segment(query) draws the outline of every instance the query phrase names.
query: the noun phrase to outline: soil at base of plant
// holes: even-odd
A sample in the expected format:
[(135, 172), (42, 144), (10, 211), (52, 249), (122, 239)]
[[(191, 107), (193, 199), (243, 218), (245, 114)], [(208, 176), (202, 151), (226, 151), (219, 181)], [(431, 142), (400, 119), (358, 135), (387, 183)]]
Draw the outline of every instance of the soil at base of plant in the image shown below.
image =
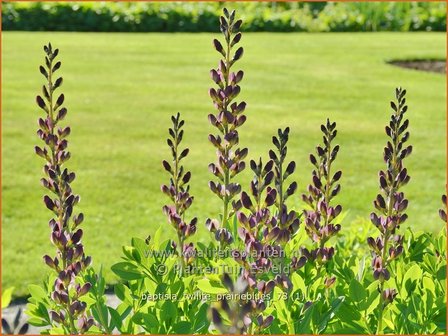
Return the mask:
[(439, 73), (446, 74), (446, 60), (433, 60), (427, 59), (429, 60), (396, 60), (388, 61), (387, 63), (392, 65), (410, 69)]

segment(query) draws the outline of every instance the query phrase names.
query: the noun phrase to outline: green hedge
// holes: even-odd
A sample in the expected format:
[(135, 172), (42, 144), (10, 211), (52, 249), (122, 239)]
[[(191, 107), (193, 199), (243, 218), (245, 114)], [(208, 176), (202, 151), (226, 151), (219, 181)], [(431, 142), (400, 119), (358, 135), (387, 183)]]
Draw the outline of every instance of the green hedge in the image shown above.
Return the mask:
[(446, 2), (388, 2), (328, 3), (324, 2), (310, 3), (203, 3), (152, 3), (128, 2), (122, 3), (86, 2), (55, 2), (49, 3), (41, 2), (4, 2), (2, 8), (2, 30), (52, 31), (151, 32), (209, 32), (216, 31), (216, 23), (222, 7), (236, 8), (243, 19), (245, 31), (262, 31), (279, 32), (306, 31), (315, 32), (338, 31), (446, 31)]

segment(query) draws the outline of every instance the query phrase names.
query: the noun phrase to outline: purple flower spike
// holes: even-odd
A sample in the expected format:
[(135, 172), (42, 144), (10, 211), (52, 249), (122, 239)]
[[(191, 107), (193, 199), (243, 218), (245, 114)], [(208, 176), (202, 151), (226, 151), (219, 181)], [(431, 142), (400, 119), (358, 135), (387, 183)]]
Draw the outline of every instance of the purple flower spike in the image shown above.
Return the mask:
[[(261, 294), (269, 294), (277, 283), (274, 279), (268, 281), (262, 280), (262, 276), (267, 275), (272, 269), (273, 261), (280, 256), (278, 242), (289, 239), (290, 232), (286, 230), (281, 231), (277, 224), (277, 220), (272, 216), (270, 208), (275, 205), (278, 191), (270, 186), (274, 178), (273, 168), (275, 164), (271, 159), (264, 165), (261, 158), (257, 161), (251, 160), (249, 165), (254, 174), (253, 179), (250, 184), (249, 192), (241, 192), (241, 198), (242, 210), (237, 212), (237, 218), (240, 225), (238, 232), (239, 236), (245, 247), (244, 253), (235, 252), (231, 255), (243, 268), (243, 278), (247, 283), (252, 291), (257, 291)], [(251, 314), (245, 318), (246, 326), (252, 326), (258, 332), (268, 327), (272, 321), (272, 317), (268, 316), (266, 318), (262, 315), (266, 308), (266, 302), (254, 299), (249, 301), (251, 309)], [(294, 214), (289, 217), (285, 216), (285, 221), (293, 222), (296, 218)]]
[[(80, 283), (83, 273), (90, 264), (90, 257), (85, 256), (82, 243), (83, 231), (78, 228), (84, 220), (83, 214), (74, 214), (73, 209), (79, 201), (80, 197), (74, 194), (70, 185), (75, 178), (75, 174), (64, 167), (70, 158), (70, 154), (67, 150), (68, 144), (67, 138), (71, 131), (70, 127), (63, 127), (59, 124), (67, 114), (67, 109), (61, 105), (66, 101), (64, 94), (56, 95), (56, 91), (63, 83), (62, 77), (56, 78), (53, 73), (60, 68), (61, 62), (54, 60), (60, 51), (49, 44), (44, 46), (45, 56), (45, 66), (39, 67), (40, 73), (45, 77), (46, 83), (42, 88), (43, 96), (36, 96), (36, 103), (46, 114), (38, 120), (39, 129), (37, 133), (39, 137), (43, 142), (43, 147), (35, 147), (35, 153), (46, 161), (44, 168), (45, 178), (41, 179), (41, 183), (53, 196), (45, 195), (43, 199), (45, 206), (54, 214), (54, 218), (50, 219), (49, 226), (51, 230), (50, 239), (57, 250), (56, 257), (52, 258), (48, 254), (43, 257), (44, 262), (58, 274), (50, 295), (55, 304), (54, 310), (50, 311), (51, 322), (54, 327), (61, 327), (73, 334), (86, 333), (94, 322), (85, 314), (86, 303), (77, 299), (90, 290), (91, 284), (87, 282), (80, 288)], [(92, 321), (77, 328), (73, 321), (82, 321), (86, 320)], [(70, 319), (65, 317), (67, 312), (71, 314)]]
[(343, 172), (337, 171), (333, 174), (331, 169), (339, 151), (340, 146), (331, 144), (337, 135), (336, 122), (331, 123), (328, 118), (326, 124), (321, 125), (321, 130), (323, 134), (323, 146), (317, 146), (316, 155), (310, 154), (310, 163), (316, 168), (312, 173), (312, 184), (308, 186), (309, 195), (301, 195), (304, 202), (311, 207), (311, 210), (304, 211), (305, 218), (306, 230), (309, 236), (316, 245), (316, 249), (310, 252), (310, 260), (314, 260), (320, 263), (328, 262), (332, 257), (334, 252), (333, 248), (328, 249), (324, 246), (327, 241), (338, 233), (341, 228), (340, 224), (334, 224), (335, 220), (342, 210), (340, 205), (332, 206), (331, 202), (335, 196), (339, 194), (341, 188), (338, 182), (341, 178)]
[[(409, 120), (404, 118), (407, 108), (405, 96), (407, 91), (397, 87), (395, 94), (396, 100), (390, 104), (393, 111), (389, 124), (384, 130), (389, 139), (382, 155), (386, 164), (386, 171), (379, 171), (379, 184), (380, 192), (373, 203), (378, 213), (371, 213), (371, 221), (379, 231), (379, 238), (369, 237), (367, 241), (373, 255), (372, 265), (374, 278), (379, 281), (379, 290), (382, 295), (378, 308), (379, 317), (381, 321), (384, 307), (391, 303), (397, 294), (395, 289), (384, 289), (384, 284), (390, 277), (389, 267), (392, 261), (398, 258), (403, 252), (403, 237), (395, 233), (408, 217), (404, 212), (408, 206), (408, 200), (404, 198), (404, 193), (398, 190), (411, 180), (407, 170), (403, 165), (404, 159), (412, 153), (412, 147), (404, 145), (410, 137), (407, 129), (409, 125)], [(383, 330), (378, 330), (379, 334)]]
[(287, 152), (287, 146), (290, 130), (288, 126), (285, 130), (278, 129), (277, 135), (272, 137), (272, 142), (276, 150), (269, 150), (269, 156), (273, 163), (273, 179), (275, 187), (275, 205), (277, 209), (277, 214), (274, 218), (271, 224), (273, 227), (268, 236), (279, 244), (282, 250), (294, 234), (298, 231), (300, 223), (299, 215), (294, 211), (288, 211), (286, 200), (296, 192), (298, 185), (295, 181), (288, 185), (286, 181), (289, 176), (293, 174), (296, 168), (296, 163), (292, 161), (288, 163), (286, 160)]
[[(239, 29), (241, 25), (241, 20), (235, 20), (235, 12), (226, 16), (226, 9), (220, 19), (220, 29), (224, 36), (225, 44), (216, 39), (213, 40), (213, 46), (222, 56), (217, 68), (210, 71), (211, 80), (218, 86), (209, 90), (209, 94), (216, 110), (215, 114), (211, 114), (208, 118), (211, 125), (215, 127), (218, 133), (217, 135), (209, 135), (209, 140), (217, 151), (217, 162), (209, 166), (213, 175), (219, 179), (219, 183), (214, 182), (209, 184), (210, 188), (223, 202), (222, 221), (219, 226), (228, 229), (229, 225), (229, 220), (239, 209), (239, 203), (233, 200), (238, 196), (240, 189), (239, 185), (232, 182), (233, 178), (245, 169), (244, 159), (248, 152), (247, 148), (238, 149), (239, 139), (238, 129), (246, 120), (246, 116), (241, 114), (245, 111), (246, 102), (237, 103), (235, 100), (241, 90), (239, 84), (243, 78), (243, 74), (241, 70), (234, 72), (233, 68), (237, 60), (241, 59), (244, 49), (236, 46), (242, 38)], [(229, 240), (220, 240), (221, 244)]]
[[(197, 219), (193, 218), (189, 224), (185, 220), (185, 213), (193, 203), (194, 197), (189, 194), (189, 182), (191, 178), (191, 172), (185, 170), (181, 162), (189, 153), (189, 148), (181, 149), (179, 147), (182, 141), (184, 132), (182, 128), (185, 123), (181, 118), (180, 112), (176, 115), (171, 117), (173, 127), (168, 129), (169, 137), (166, 142), (170, 148), (172, 155), (172, 159), (171, 163), (165, 160), (162, 161), (163, 168), (170, 174), (170, 180), (169, 185), (162, 185), (161, 191), (169, 197), (173, 204), (164, 206), (162, 210), (167, 217), (168, 221), (176, 231), (178, 238), (178, 253), (181, 257), (182, 264), (184, 267), (188, 258), (183, 255), (185, 244), (185, 240), (196, 232), (196, 225)], [(216, 193), (218, 192), (218, 187), (214, 184), (209, 187)], [(214, 165), (211, 170), (216, 169)]]

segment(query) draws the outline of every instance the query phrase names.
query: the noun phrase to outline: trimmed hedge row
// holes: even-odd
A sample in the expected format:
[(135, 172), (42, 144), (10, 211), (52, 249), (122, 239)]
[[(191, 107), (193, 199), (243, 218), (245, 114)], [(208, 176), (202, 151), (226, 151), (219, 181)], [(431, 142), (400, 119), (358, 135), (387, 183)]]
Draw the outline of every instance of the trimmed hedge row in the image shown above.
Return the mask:
[[(112, 32), (215, 32), (220, 12), (225, 3), (143, 3), (137, 2), (113, 3), (95, 2), (27, 3), (7, 2), (2, 5), (2, 30), (50, 31), (89, 31)], [(244, 31), (290, 32), (295, 31), (322, 32), (331, 31), (339, 32), (344, 31), (350, 32), (359, 31), (446, 31), (446, 2), (414, 2), (334, 3), (319, 2), (317, 3), (231, 3), (228, 7), (238, 9), (244, 22)]]

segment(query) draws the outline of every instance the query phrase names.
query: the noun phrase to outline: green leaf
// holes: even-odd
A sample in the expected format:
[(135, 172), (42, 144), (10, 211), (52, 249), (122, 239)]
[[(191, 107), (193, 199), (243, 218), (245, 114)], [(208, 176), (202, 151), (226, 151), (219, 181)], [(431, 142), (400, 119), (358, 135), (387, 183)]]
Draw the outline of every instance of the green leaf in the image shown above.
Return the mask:
[(114, 292), (117, 297), (122, 301), (126, 300), (125, 299), (125, 291), (124, 287), (126, 287), (122, 284), (116, 284), (114, 287)]
[(137, 312), (139, 313), (135, 313), (132, 319), (137, 325), (141, 325), (143, 327), (148, 331), (151, 332), (151, 330), (158, 330), (159, 326), (159, 323), (156, 317), (152, 314), (148, 312), (145, 313), (141, 312)]
[(358, 303), (359, 302), (363, 301), (367, 296), (367, 292), (366, 290), (357, 279), (352, 279), (349, 286), (349, 293), (350, 297), (353, 301)]
[(391, 320), (384, 318), (383, 319), (383, 320), (390, 329), (393, 330), (395, 329), (394, 324)]
[(131, 239), (131, 242), (132, 246), (136, 248), (138, 252), (142, 257), (145, 255), (145, 251), (149, 250), (148, 249), (148, 246), (143, 239), (137, 238), (135, 238), (135, 237)]
[(116, 264), (111, 267), (112, 271), (116, 274), (122, 279), (129, 281), (130, 280), (136, 280), (140, 279), (144, 277), (144, 275), (137, 266), (128, 262), (121, 262)]
[(43, 319), (36, 317), (32, 317), (28, 319), (28, 323), (31, 325), (38, 327), (44, 327), (49, 325), (49, 323)]
[(130, 246), (123, 246), (122, 249), (123, 253), (128, 259), (132, 260), (134, 259), (133, 252), (135, 249), (134, 247)]
[(137, 249), (133, 248), (131, 253), (132, 255), (132, 259), (136, 261), (137, 263), (141, 263), (142, 259), (142, 258)]
[[(38, 326), (42, 326), (43, 325), (45, 326), (50, 325), (50, 319), (48, 311), (48, 308), (46, 304), (48, 304), (47, 300), (40, 299), (43, 301), (33, 302), (32, 304), (31, 301), (35, 299), (30, 298), (30, 302), (27, 306), (27, 309), (25, 313), (30, 317), (32, 317), (36, 318), (35, 322), (39, 324)], [(41, 321), (45, 321), (45, 323), (43, 322)]]
[(378, 305), (380, 298), (380, 294), (378, 291), (378, 286), (377, 282), (373, 282), (367, 287), (368, 296), (367, 300), (360, 303), (359, 306), (360, 310), (364, 311), (365, 310), (367, 315), (368, 315), (374, 311)]
[(328, 324), (332, 319), (341, 306), (345, 299), (346, 298), (342, 296), (336, 298), (331, 302), (331, 306), (329, 311), (321, 317), (321, 319), (318, 328), (318, 332), (319, 334), (324, 332), (328, 325)]
[(366, 257), (363, 257), (359, 263), (358, 273), (357, 276), (357, 280), (361, 282), (363, 282), (362, 281), (364, 277), (365, 265)]
[(167, 290), (168, 285), (164, 283), (161, 283), (157, 285), (155, 292), (156, 295), (163, 294), (165, 294)]
[[(422, 271), (420, 267), (416, 264), (414, 264), (405, 274), (403, 279), (404, 287), (408, 295), (411, 295), (412, 293), (415, 289), (417, 281), (419, 281), (422, 277), (423, 272)], [(403, 288), (402, 290), (402, 297), (406, 297), (405, 293), (403, 293)]]
[(311, 306), (306, 309), (303, 315), (303, 318), (295, 323), (295, 333), (299, 335), (304, 334), (312, 334), (311, 325), (311, 320), (315, 307), (313, 303)]
[(341, 328), (337, 328), (337, 331), (336, 331), (338, 335), (349, 335), (353, 334), (357, 335), (364, 334), (368, 334), (368, 331), (362, 326), (358, 324), (353, 322), (354, 323), (349, 323), (345, 325)]
[(446, 314), (446, 306), (444, 306), (440, 311), (434, 318), (434, 321), (440, 330), (445, 331), (446, 331), (446, 321), (447, 323)]
[[(54, 327), (49, 330), (49, 334), (54, 335), (62, 335), (66, 333), (67, 332), (63, 329), (65, 328), (59, 327)], [(95, 327), (91, 328), (94, 329), (94, 328)], [(90, 329), (89, 330), (90, 332)]]
[(153, 244), (155, 250), (159, 250), (161, 245), (162, 225), (157, 230), (154, 236), (153, 241), (154, 246)]
[(173, 326), (173, 330), (175, 334), (187, 334), (191, 333), (191, 330), (192, 326), (190, 322), (186, 321), (180, 321)]
[(446, 273), (446, 264), (443, 264), (438, 270), (436, 276), (437, 280), (441, 281), (441, 282), (445, 283), (447, 271)]
[(29, 289), (30, 294), (34, 299), (38, 299), (39, 302), (39, 299), (45, 299), (47, 298), (47, 294), (43, 288), (37, 285), (32, 284), (28, 286), (28, 291)]
[(344, 302), (341, 306), (337, 314), (339, 319), (344, 322), (348, 322), (359, 321), (361, 318), (361, 312), (353, 305), (346, 302)]
[[(289, 318), (288, 310), (286, 307), (285, 301), (283, 300), (275, 300), (274, 302), (273, 300), (274, 308), (274, 313), (276, 317), (279, 321), (284, 323), (286, 324), (290, 323)], [(280, 288), (276, 287), (275, 287), (271, 297), (274, 298), (280, 298), (283, 293), (283, 292)]]
[(10, 303), (12, 298), (12, 294), (15, 288), (16, 287), (9, 287), (2, 293), (1, 300), (2, 301), (1, 306), (2, 309), (8, 307)]
[(194, 328), (193, 333), (196, 334), (202, 334), (207, 333), (208, 328), (210, 324), (210, 323), (207, 317), (208, 308), (208, 304), (204, 303), (203, 303), (195, 316), (194, 323)]
[(291, 281), (293, 285), (294, 290), (301, 290), (302, 293), (306, 293), (306, 287), (305, 283), (303, 279), (299, 274), (295, 273), (293, 273), (291, 277)]
[(427, 276), (423, 277), (423, 288), (427, 289), (428, 290), (434, 295), (435, 295), (435, 284), (433, 280), (429, 277), (425, 277)]
[(123, 284), (116, 284), (114, 287), (114, 292), (117, 297), (123, 302), (127, 303), (130, 307), (131, 306), (133, 305), (133, 301), (131, 292), (129, 288)]
[(133, 306), (129, 306), (125, 303), (120, 303), (116, 308), (116, 310), (120, 315), (122, 322), (122, 330), (119, 331), (123, 334), (129, 334), (129, 325), (132, 325), (131, 321), (132, 317), (128, 319), (127, 318), (133, 310)]
[(280, 323), (272, 323), (269, 328), (268, 330), (264, 331), (266, 334), (276, 335), (285, 334), (287, 333), (286, 330), (281, 328), (279, 324)]
[[(97, 334), (95, 335), (103, 334), (103, 331), (95, 325), (94, 325), (88, 330), (88, 334)], [(51, 332), (56, 331), (52, 334), (57, 335), (63, 335), (64, 333), (64, 332), (63, 328), (53, 328)]]
[(162, 321), (164, 321), (166, 326), (169, 327), (174, 320), (176, 319), (177, 315), (177, 308), (172, 301), (165, 301), (162, 306), (160, 312), (160, 317)]
[(121, 331), (122, 325), (122, 319), (120, 315), (115, 309), (111, 307), (107, 307), (111, 317), (111, 324), (109, 329), (112, 330), (116, 327), (119, 331)]
[(210, 280), (206, 278), (207, 279), (201, 279), (197, 281), (197, 288), (203, 292), (209, 294), (222, 294), (227, 293), (227, 289), (223, 287), (220, 283), (216, 282), (210, 282)]
[(409, 268), (404, 277), (404, 282), (409, 279), (412, 280), (417, 280), (421, 278), (422, 276), (422, 271), (419, 265), (415, 264), (410, 268)]
[(107, 328), (109, 326), (108, 319), (109, 316), (107, 310), (107, 306), (104, 304), (97, 304), (100, 306), (94, 305), (91, 310), (92, 314), (96, 321), (97, 321), (105, 328)]
[(185, 288), (185, 286), (183, 280), (178, 280), (180, 281), (175, 282), (170, 288), (171, 293), (176, 294), (177, 294), (178, 297), (180, 297), (183, 295)]

